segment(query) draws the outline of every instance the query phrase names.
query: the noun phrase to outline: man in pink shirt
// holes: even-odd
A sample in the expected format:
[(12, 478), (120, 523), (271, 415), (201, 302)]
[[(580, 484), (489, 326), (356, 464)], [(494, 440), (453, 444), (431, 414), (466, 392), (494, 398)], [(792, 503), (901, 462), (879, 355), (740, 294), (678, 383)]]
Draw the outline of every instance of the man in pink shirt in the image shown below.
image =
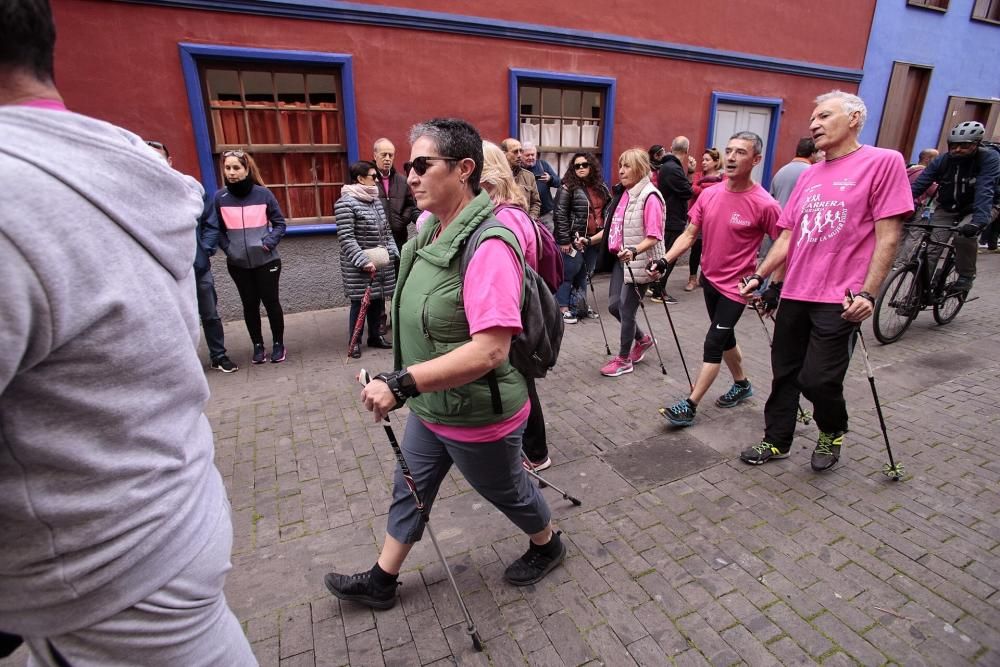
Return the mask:
[(735, 381), (730, 389), (715, 402), (718, 407), (734, 407), (754, 393), (742, 366), (742, 354), (736, 342), (735, 326), (746, 307), (747, 299), (738, 292), (739, 279), (754, 269), (757, 250), (764, 236), (776, 237), (776, 224), (781, 213), (780, 205), (758, 184), (752, 180), (752, 169), (762, 160), (762, 139), (753, 132), (740, 132), (731, 137), (725, 150), (725, 171), (727, 179), (722, 186), (704, 190), (689, 213), (690, 223), (663, 257), (651, 265), (650, 275), (656, 278), (679, 257), (693, 246), (700, 234), (703, 240), (702, 271), (705, 302), (711, 322), (704, 343), (703, 366), (689, 397), (658, 412), (677, 427), (693, 425), (698, 404), (718, 376), (724, 360)]
[[(874, 299), (891, 265), (903, 222), (914, 210), (903, 159), (898, 152), (860, 144), (857, 137), (866, 119), (867, 109), (859, 97), (838, 90), (819, 96), (810, 121), (810, 133), (818, 148), (825, 151), (826, 159), (802, 173), (777, 224), (782, 232), (755, 274), (746, 279), (739, 292), (744, 296), (759, 288), (765, 278), (784, 263), (785, 279), (776, 318), (772, 351), (772, 391), (765, 407), (765, 434), (760, 443), (741, 452), (742, 461), (756, 465), (788, 456), (793, 441), (799, 393), (812, 402), (820, 435), (810, 463), (815, 472), (829, 469), (838, 461), (849, 420), (842, 386), (851, 355), (854, 331), (873, 313)], [(857, 297), (852, 299), (844, 295), (849, 291)]]

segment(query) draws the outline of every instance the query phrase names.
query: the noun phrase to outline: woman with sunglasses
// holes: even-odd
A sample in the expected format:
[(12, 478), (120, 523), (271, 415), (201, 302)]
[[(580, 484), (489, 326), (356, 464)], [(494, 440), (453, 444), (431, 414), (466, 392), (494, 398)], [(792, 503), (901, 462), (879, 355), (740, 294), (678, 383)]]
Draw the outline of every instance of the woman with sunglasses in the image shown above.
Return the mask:
[[(392, 344), (379, 334), (380, 319), (385, 311), (386, 300), (391, 299), (395, 286), (395, 274), (393, 265), (377, 269), (365, 251), (378, 247), (386, 248), (391, 259), (398, 259), (399, 253), (388, 223), (385, 209), (379, 197), (376, 181), (378, 175), (375, 165), (368, 161), (358, 161), (349, 166), (351, 183), (343, 186), (341, 195), (334, 207), (340, 251), (341, 272), (346, 296), (351, 301), (348, 335), (353, 335), (366, 289), (371, 285), (371, 300), (366, 319), (368, 327), (367, 346), (379, 349), (392, 349)], [(349, 351), (350, 356), (356, 359), (361, 357), (360, 343), (356, 343)]]
[(588, 277), (594, 270), (600, 249), (595, 245), (585, 245), (583, 239), (594, 236), (602, 226), (605, 209), (612, 196), (602, 179), (600, 165), (592, 153), (575, 153), (557, 192), (554, 215), (556, 241), (562, 248), (564, 272), (563, 281), (556, 293), (556, 299), (563, 313), (563, 321), (567, 324), (576, 323), (579, 317), (587, 317), (589, 312), (584, 299), (574, 301), (573, 295), (585, 291)]
[(286, 224), (278, 203), (273, 195), (263, 184), (258, 167), (250, 155), (242, 150), (222, 152), (220, 167), (224, 177), (225, 186), (215, 193), (214, 208), (220, 222), (220, 246), (227, 256), (227, 267), (240, 295), (246, 324), (253, 347), (252, 364), (262, 364), (268, 360), (263, 339), (259, 310), (262, 302), (266, 310), (273, 341), (271, 361), (278, 364), (286, 359), (286, 351), (283, 342), (284, 320), (279, 297), (279, 281), (282, 264), (276, 247), (286, 232)]
[(619, 353), (600, 370), (603, 376), (614, 377), (633, 372), (635, 363), (643, 361), (646, 351), (655, 344), (651, 333), (644, 333), (637, 324), (636, 317), (640, 302), (651, 280), (644, 267), (649, 260), (661, 257), (664, 246), (665, 205), (659, 190), (650, 181), (651, 166), (648, 152), (637, 147), (624, 151), (618, 161), (619, 182), (613, 189), (612, 199), (606, 208), (605, 227), (595, 234), (581, 239), (584, 246), (600, 245), (603, 256), (614, 259), (609, 287), (609, 311), (621, 324)]
[[(693, 196), (688, 203), (689, 210), (693, 207), (700, 193), (705, 189), (722, 182), (724, 178), (722, 171), (722, 162), (720, 152), (715, 148), (707, 148), (703, 154), (701, 162), (702, 171), (700, 176), (695, 175), (692, 185)], [(702, 248), (702, 241), (700, 235), (690, 250), (689, 259), (689, 279), (684, 289), (688, 292), (692, 291), (699, 286), (698, 278)]]
[[(406, 164), (407, 180), (420, 209), (432, 212), (417, 236), (403, 247), (396, 298), (393, 303), (395, 371), (378, 375), (361, 392), (362, 401), (377, 423), (405, 402), (410, 409), (401, 447), (421, 499), (430, 508), (453, 462), (473, 488), (530, 537), (528, 552), (507, 567), (504, 578), (513, 585), (524, 586), (538, 582), (562, 561), (567, 550), (552, 525), (550, 508), (521, 465), (522, 435), (531, 408), (525, 379), (507, 360), (511, 340), (521, 329), (520, 307), (524, 267), (517, 234), (502, 227), (491, 228), (483, 234), (463, 277), (460, 267), (466, 241), (482, 222), (494, 219), (494, 204), (479, 184), (484, 162), (482, 140), (475, 128), (460, 119), (434, 119), (411, 129), (411, 162)], [(398, 573), (413, 544), (421, 538), (424, 524), (402, 476), (397, 469), (384, 544), (373, 568), (355, 575), (327, 574), (324, 583), (334, 596), (379, 609), (395, 606)]]

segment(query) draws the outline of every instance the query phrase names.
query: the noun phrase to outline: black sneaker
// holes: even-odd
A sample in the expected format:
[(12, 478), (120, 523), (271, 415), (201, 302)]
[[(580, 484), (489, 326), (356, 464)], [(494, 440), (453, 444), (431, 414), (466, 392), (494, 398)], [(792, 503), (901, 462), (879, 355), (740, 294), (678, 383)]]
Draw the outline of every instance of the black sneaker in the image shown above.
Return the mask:
[(676, 426), (689, 426), (693, 424), (695, 419), (695, 411), (687, 399), (683, 399), (668, 408), (661, 408), (657, 411), (672, 424)]
[(284, 344), (279, 342), (275, 342), (273, 346), (271, 357), (271, 363), (279, 363), (283, 362), (286, 358), (286, 350)]
[(974, 279), (966, 276), (959, 276), (950, 286), (950, 292), (966, 292), (970, 291), (973, 285)]
[(255, 344), (253, 353), (252, 362), (254, 364), (264, 364), (267, 360), (267, 354), (265, 348), (263, 344)]
[(211, 361), (211, 369), (218, 370), (224, 373), (231, 373), (236, 371), (240, 368), (225, 355)]
[[(507, 567), (504, 576), (507, 581), (513, 585), (520, 586), (525, 586), (537, 583), (562, 562), (565, 557), (566, 549), (560, 538), (561, 531), (553, 533), (550, 543), (541, 548), (531, 543), (526, 553)], [(556, 552), (552, 555), (548, 555), (541, 549), (551, 547)]]
[(670, 305), (674, 305), (678, 304), (678, 300), (672, 296), (668, 294), (664, 293), (662, 298), (662, 302)]
[(401, 584), (397, 582), (389, 588), (383, 589), (376, 586), (372, 580), (372, 572), (370, 570), (352, 575), (345, 575), (337, 573), (329, 573), (325, 575), (324, 582), (328, 590), (339, 599), (354, 602), (377, 609), (390, 609), (395, 605), (397, 600), (396, 589)]
[(820, 431), (816, 447), (811, 457), (811, 466), (813, 470), (818, 472), (826, 470), (832, 467), (838, 462), (843, 442), (844, 431), (840, 431), (829, 433)]
[(751, 447), (741, 452), (740, 459), (746, 463), (753, 465), (760, 465), (765, 463), (770, 460), (775, 459), (787, 458), (789, 456), (790, 446), (783, 448), (762, 440), (759, 444)]
[(735, 382), (727, 392), (716, 400), (716, 406), (724, 408), (736, 407), (739, 403), (753, 395), (752, 387), (749, 383), (745, 386), (741, 386)]

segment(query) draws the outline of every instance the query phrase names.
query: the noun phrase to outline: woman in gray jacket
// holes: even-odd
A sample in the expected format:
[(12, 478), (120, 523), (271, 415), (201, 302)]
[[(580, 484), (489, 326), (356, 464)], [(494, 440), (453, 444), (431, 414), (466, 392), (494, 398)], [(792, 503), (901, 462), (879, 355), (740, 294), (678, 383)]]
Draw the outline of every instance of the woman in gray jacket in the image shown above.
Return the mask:
[[(378, 196), (376, 184), (377, 172), (374, 164), (367, 161), (360, 161), (351, 165), (349, 171), (352, 182), (342, 188), (342, 193), (334, 208), (340, 247), (341, 272), (346, 296), (351, 302), (348, 336), (352, 334), (356, 325), (366, 287), (372, 285), (371, 303), (367, 312), (368, 346), (388, 350), (393, 346), (379, 334), (379, 320), (385, 308), (385, 302), (392, 297), (395, 285), (395, 278), (392, 264), (378, 269), (364, 251), (378, 247), (385, 248), (392, 259), (398, 260), (399, 254), (388, 224), (386, 211)], [(360, 344), (355, 344), (350, 351), (351, 358), (361, 358)]]

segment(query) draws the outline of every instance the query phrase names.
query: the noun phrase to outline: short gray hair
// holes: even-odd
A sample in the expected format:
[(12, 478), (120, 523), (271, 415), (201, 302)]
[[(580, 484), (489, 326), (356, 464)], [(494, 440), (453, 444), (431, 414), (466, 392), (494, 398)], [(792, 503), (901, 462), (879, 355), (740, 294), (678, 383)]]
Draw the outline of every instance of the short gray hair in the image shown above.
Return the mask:
[(526, 141), (521, 144), (522, 148), (525, 152), (529, 150), (530, 149), (536, 149), (537, 151), (537, 146), (534, 142)]
[(863, 127), (867, 118), (867, 108), (863, 100), (856, 95), (839, 90), (834, 90), (819, 96), (815, 99), (814, 103), (818, 105), (833, 99), (838, 99), (842, 100), (843, 111), (848, 114), (856, 112), (860, 112), (858, 128), (859, 133)]
[(763, 151), (763, 142), (760, 136), (753, 132), (749, 131), (741, 131), (732, 135), (728, 141), (737, 140), (749, 141), (752, 145), (755, 155), (761, 155)]
[(686, 153), (689, 152), (690, 142), (685, 136), (679, 136), (674, 138), (671, 144), (671, 152), (675, 153), (680, 152)]
[(377, 152), (377, 148), (380, 143), (388, 143), (395, 148), (393, 142), (387, 138), (381, 137), (376, 140), (373, 144), (373, 152)]

